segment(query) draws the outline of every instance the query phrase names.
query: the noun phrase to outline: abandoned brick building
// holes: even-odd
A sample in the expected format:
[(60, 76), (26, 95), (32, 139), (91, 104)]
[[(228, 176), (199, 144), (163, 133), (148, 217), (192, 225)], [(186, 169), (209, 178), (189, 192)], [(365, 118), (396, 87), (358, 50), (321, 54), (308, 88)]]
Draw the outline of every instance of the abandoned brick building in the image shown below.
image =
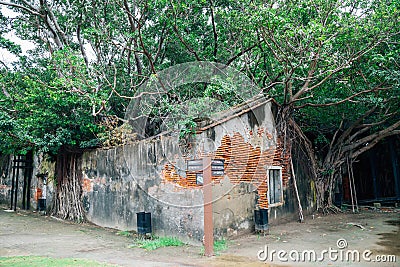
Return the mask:
[[(101, 226), (127, 230), (137, 230), (137, 212), (151, 212), (153, 234), (176, 236), (187, 242), (201, 242), (204, 233), (203, 212), (202, 173), (194, 165), (206, 155), (220, 163), (219, 169), (213, 170), (212, 181), (214, 235), (218, 237), (230, 237), (254, 231), (254, 210), (263, 209), (268, 211), (270, 224), (298, 218), (298, 201), (295, 196), (292, 176), (289, 161), (289, 153), (284, 152), (290, 148), (296, 174), (300, 202), (305, 212), (312, 212), (315, 207), (315, 189), (307, 170), (306, 157), (300, 148), (294, 144), (284, 143), (276, 133), (276, 128), (274, 119), (276, 107), (271, 99), (260, 98), (250, 103), (243, 104), (220, 114), (216, 120), (205, 123), (199, 127), (195, 136), (183, 146), (175, 133), (165, 133), (126, 145), (109, 148), (100, 148), (84, 152), (80, 157), (77, 169), (81, 174), (81, 200), (85, 216), (87, 220)], [(47, 162), (40, 157), (34, 156), (31, 182), (27, 190), (32, 192), (28, 197), (34, 208), (41, 196), (37, 195), (38, 187), (46, 187), (47, 205), (50, 207), (53, 189), (54, 164)], [(11, 187), (11, 169), (2, 177), (0, 195), (2, 203), (9, 203)], [(19, 181), (18, 200), (25, 199), (21, 194), (27, 194), (22, 189), (23, 177)]]

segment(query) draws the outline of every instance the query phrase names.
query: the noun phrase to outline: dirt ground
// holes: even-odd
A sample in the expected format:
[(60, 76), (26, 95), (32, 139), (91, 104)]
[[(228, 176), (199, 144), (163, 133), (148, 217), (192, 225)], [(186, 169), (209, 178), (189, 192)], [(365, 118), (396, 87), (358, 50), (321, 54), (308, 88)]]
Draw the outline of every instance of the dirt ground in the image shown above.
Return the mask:
[[(207, 258), (202, 256), (200, 247), (187, 245), (180, 247), (163, 248), (152, 251), (148, 251), (138, 248), (129, 248), (133, 238), (118, 235), (116, 230), (102, 228), (89, 224), (76, 224), (60, 221), (48, 216), (42, 216), (36, 213), (26, 212), (6, 212), (4, 206), (0, 211), (0, 256), (34, 255), (61, 258), (65, 257), (82, 258), (123, 266), (235, 266), (361, 266), (400, 266), (400, 211), (391, 209), (390, 211), (366, 211), (356, 214), (347, 213), (325, 216), (307, 216), (304, 223), (291, 222), (278, 225), (272, 225), (268, 235), (258, 234), (247, 235), (227, 242), (228, 249), (213, 257)], [(318, 256), (322, 250), (338, 249), (337, 240), (343, 238), (347, 243), (347, 247), (341, 250), (371, 251), (370, 259), (376, 259), (376, 255), (396, 255), (397, 262), (380, 263), (376, 262), (355, 261), (331, 260), (326, 253), (322, 262), (295, 261), (286, 254), (280, 261), (275, 254), (271, 264), (270, 257), (265, 261), (260, 261), (257, 255), (264, 258), (266, 253), (260, 253), (268, 248), (268, 252), (282, 250), (288, 253), (292, 251), (316, 250)]]

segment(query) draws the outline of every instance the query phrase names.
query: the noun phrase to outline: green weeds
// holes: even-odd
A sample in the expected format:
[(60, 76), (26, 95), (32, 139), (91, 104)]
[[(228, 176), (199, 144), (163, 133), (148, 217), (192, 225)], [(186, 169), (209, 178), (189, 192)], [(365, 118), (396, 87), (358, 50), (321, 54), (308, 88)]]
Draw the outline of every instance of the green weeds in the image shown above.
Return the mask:
[[(215, 255), (219, 255), (220, 253), (228, 248), (228, 245), (226, 241), (226, 240), (221, 239), (223, 240), (215, 240), (214, 243), (214, 253)], [(201, 250), (200, 254), (204, 255), (204, 245), (201, 249)]]
[(152, 237), (149, 239), (139, 238), (135, 240), (134, 244), (133, 244), (129, 247), (137, 247), (142, 248), (148, 250), (154, 250), (161, 247), (178, 246), (182, 246), (186, 244), (184, 243), (177, 238), (175, 237)]

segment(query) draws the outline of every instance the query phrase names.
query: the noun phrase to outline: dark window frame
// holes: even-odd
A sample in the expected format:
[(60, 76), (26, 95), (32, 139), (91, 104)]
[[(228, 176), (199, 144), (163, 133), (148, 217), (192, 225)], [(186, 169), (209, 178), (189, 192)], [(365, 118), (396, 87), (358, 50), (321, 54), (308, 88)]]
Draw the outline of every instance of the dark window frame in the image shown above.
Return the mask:
[(282, 173), (282, 167), (278, 166), (267, 166), (267, 177), (268, 189), (267, 193), (268, 201), (268, 205), (271, 207), (283, 205), (283, 194)]

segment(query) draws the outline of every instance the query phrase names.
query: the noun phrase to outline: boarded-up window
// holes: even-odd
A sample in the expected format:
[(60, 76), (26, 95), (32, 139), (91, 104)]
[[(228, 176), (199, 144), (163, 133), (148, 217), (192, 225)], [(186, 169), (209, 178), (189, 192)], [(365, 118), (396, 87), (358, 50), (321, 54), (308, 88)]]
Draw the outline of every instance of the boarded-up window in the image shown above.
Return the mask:
[(272, 167), (268, 168), (268, 186), (269, 184), (268, 190), (269, 200), (269, 204), (274, 204), (281, 203), (282, 201), (282, 169), (279, 167)]

